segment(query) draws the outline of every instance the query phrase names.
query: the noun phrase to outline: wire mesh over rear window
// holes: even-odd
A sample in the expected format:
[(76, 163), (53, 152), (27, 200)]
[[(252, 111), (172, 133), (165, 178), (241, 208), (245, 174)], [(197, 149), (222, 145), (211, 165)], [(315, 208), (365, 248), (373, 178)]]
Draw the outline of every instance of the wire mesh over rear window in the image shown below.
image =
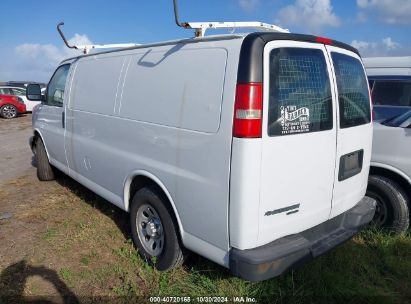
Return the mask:
[(270, 56), (270, 78), (268, 120), (268, 136), (278, 136), (320, 131), (332, 129), (333, 124), (332, 111), (332, 101), (329, 77), (326, 63), (323, 51), (316, 49), (292, 48), (279, 48), (271, 51)]
[(339, 101), (340, 117), (340, 127), (345, 128), (352, 127), (368, 123), (370, 122), (370, 104), (367, 79), (362, 65), (360, 61), (350, 56), (333, 52), (331, 54), (334, 66), (336, 76)]

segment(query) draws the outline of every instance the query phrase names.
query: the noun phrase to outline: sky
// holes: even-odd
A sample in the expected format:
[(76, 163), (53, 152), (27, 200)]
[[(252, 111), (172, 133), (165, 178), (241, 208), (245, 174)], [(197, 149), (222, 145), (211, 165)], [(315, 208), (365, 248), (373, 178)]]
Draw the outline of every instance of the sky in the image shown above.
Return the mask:
[[(18, 1), (2, 1), (2, 15), (0, 19), (0, 81), (36, 81), (47, 82), (60, 61), (76, 55), (81, 52), (66, 48), (56, 30), (56, 25), (61, 21), (65, 22), (63, 29), (67, 38), (73, 43), (81, 44), (136, 43), (146, 43), (192, 37), (194, 32), (177, 27), (174, 22), (172, 0), (153, 0), (149, 1), (135, 0), (20, 0)], [(363, 57), (376, 56), (411, 56), (411, 0), (224, 0), (179, 0), (180, 20), (186, 21), (259, 21), (279, 25), (295, 33), (314, 34), (348, 43), (359, 49)]]

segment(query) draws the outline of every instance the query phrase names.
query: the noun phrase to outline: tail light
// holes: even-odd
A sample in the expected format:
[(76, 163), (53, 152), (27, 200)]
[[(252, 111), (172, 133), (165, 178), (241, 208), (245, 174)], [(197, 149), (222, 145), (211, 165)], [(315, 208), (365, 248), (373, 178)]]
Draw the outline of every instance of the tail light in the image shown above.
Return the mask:
[(24, 104), (24, 100), (22, 98), (18, 97), (17, 98), (18, 102), (22, 104)]
[(233, 132), (233, 137), (252, 138), (260, 138), (262, 133), (262, 87), (262, 83), (238, 83), (236, 89), (236, 96), (234, 109)]

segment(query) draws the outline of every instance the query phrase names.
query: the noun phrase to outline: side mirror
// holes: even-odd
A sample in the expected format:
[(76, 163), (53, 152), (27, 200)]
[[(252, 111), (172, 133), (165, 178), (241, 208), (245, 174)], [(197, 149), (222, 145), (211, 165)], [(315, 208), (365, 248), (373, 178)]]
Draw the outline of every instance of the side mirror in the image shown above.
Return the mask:
[(39, 84), (29, 84), (27, 87), (26, 92), (26, 96), (28, 100), (37, 101), (42, 101), (43, 99), (41, 92), (41, 88)]

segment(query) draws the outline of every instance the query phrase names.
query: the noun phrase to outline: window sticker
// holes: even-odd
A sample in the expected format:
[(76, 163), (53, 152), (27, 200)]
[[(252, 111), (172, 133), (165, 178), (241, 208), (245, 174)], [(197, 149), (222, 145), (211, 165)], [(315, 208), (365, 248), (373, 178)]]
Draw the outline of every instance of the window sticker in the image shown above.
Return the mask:
[(310, 110), (306, 107), (302, 107), (297, 109), (297, 106), (281, 106), (280, 109), (281, 115), (282, 135), (288, 134), (306, 132), (310, 132)]

